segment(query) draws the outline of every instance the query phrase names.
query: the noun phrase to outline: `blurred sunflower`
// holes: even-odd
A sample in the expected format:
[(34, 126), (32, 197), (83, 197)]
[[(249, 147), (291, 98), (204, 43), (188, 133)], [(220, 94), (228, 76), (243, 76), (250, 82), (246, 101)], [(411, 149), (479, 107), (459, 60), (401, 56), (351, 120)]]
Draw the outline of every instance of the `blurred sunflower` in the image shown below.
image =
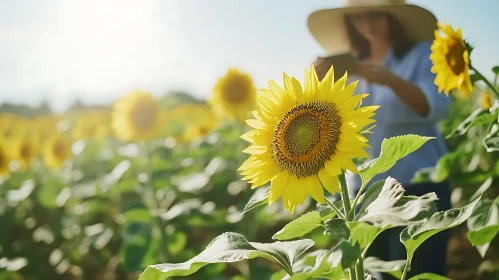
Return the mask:
[(353, 95), (357, 82), (345, 86), (347, 74), (334, 83), (333, 67), (320, 83), (314, 68), (309, 72), (305, 70), (305, 89), (303, 90), (299, 81), (284, 74), (284, 90), (273, 81), (269, 79), (269, 90), (265, 90), (257, 96), (258, 109), (253, 113), (255, 118), (246, 121), (254, 129), (240, 137), (252, 144), (243, 151), (251, 155), (239, 168), (245, 179), (252, 183), (252, 189), (261, 186), (271, 181), (269, 205), (281, 197), (285, 208), (292, 212), (298, 204), (302, 204), (309, 193), (318, 203), (324, 203), (324, 188), (331, 193), (339, 191), (338, 175), (347, 169), (357, 174), (358, 170), (351, 159), (369, 156), (364, 149), (370, 147), (366, 138), (361, 135), (363, 127), (375, 121), (371, 118), (378, 106), (359, 107), (359, 102), (369, 94)]
[(72, 134), (74, 139), (83, 140), (87, 140), (91, 139), (100, 140), (104, 139), (109, 136), (110, 132), (110, 124), (111, 120), (110, 116), (107, 112), (101, 111), (90, 111), (85, 113), (82, 117), (78, 118), (78, 119), (75, 125), (72, 129)]
[(188, 123), (186, 128), (182, 136), (182, 140), (186, 141), (190, 141), (201, 138), (205, 136), (211, 132), (212, 130), (216, 128), (217, 124), (217, 122), (212, 119), (203, 119), (205, 120), (201, 120), (194, 122)]
[(0, 135), (6, 136), (9, 134), (10, 134), (11, 129), (14, 127), (14, 124), (18, 118), (15, 114), (7, 113), (4, 113), (0, 114)]
[(0, 176), (9, 174), (9, 165), (11, 160), (11, 156), (8, 149), (7, 144), (1, 138), (0, 141)]
[(26, 170), (34, 159), (36, 158), (37, 154), (37, 149), (35, 139), (28, 137), (21, 137), (15, 141), (14, 148), (15, 155), (14, 157), (20, 164), (21, 170)]
[(15, 139), (23, 138), (32, 132), (33, 127), (32, 122), (30, 119), (25, 118), (21, 117), (17, 117), (14, 121), (11, 128), (9, 133), (9, 137)]
[(61, 134), (56, 134), (49, 139), (44, 143), (43, 156), (45, 165), (49, 168), (58, 168), (63, 164), (65, 160), (69, 158), (71, 154), (71, 141), (67, 139)]
[(482, 95), (481, 97), (480, 104), (482, 108), (487, 110), (491, 108), (494, 101), (494, 97), (491, 91), (485, 91)]
[(469, 99), (473, 94), (473, 92), (466, 89), (460, 89), (462, 90), (457, 90), (453, 92), (453, 95), (459, 100), (464, 102), (465, 101), (469, 100)]
[[(466, 44), (462, 36), (462, 32), (459, 27), (455, 32), (451, 25), (438, 23), (439, 30), (435, 30), (435, 39), (431, 47), (432, 51), (430, 58), (432, 60), (433, 64), (431, 71), (436, 74), (435, 83), (438, 87), (439, 92), (444, 91), (446, 95), (453, 89), (463, 90), (471, 93), (473, 89), (469, 73), (470, 67), (469, 52)], [(443, 33), (442, 37), (439, 31)]]
[(49, 139), (51, 135), (57, 133), (57, 124), (59, 120), (59, 118), (54, 116), (42, 116), (44, 117), (39, 117), (34, 119), (32, 122), (32, 131), (36, 140), (36, 142), (40, 144), (44, 142), (48, 139)]
[(256, 94), (256, 88), (250, 75), (233, 68), (234, 69), (229, 69), (225, 76), (220, 78), (215, 85), (213, 95), (209, 101), (216, 113), (223, 117), (227, 116), (229, 118), (243, 120), (252, 109), (255, 104)]
[(128, 94), (113, 104), (112, 123), (112, 127), (118, 138), (124, 141), (137, 140), (149, 140), (157, 136), (161, 125), (161, 110), (152, 94), (138, 90)]

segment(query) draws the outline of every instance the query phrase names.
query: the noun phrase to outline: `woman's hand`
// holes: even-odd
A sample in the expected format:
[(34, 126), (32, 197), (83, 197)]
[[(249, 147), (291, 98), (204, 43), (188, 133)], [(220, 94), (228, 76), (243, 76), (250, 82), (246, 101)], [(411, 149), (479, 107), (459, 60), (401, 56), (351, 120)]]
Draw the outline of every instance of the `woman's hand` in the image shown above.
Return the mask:
[(394, 74), (386, 67), (382, 65), (370, 62), (359, 62), (357, 66), (358, 72), (361, 76), (365, 78), (368, 82), (383, 85), (390, 86), (399, 78)]
[(331, 67), (332, 65), (322, 57), (318, 57), (314, 62), (315, 69), (319, 80), (320, 81), (323, 79)]

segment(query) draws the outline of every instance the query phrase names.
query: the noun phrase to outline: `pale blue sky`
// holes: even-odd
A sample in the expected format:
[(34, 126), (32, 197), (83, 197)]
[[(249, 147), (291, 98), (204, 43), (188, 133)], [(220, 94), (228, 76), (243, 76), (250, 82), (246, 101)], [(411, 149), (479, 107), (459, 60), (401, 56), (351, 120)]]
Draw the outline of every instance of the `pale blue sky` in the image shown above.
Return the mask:
[[(106, 103), (112, 101), (128, 91), (138, 87), (147, 90), (158, 96), (169, 90), (185, 89), (200, 97), (208, 97), (216, 78), (224, 74), (228, 67), (236, 66), (252, 74), (258, 87), (265, 87), (269, 77), (281, 81), (283, 71), (301, 79), (304, 69), (319, 55), (324, 55), (323, 51), (308, 32), (306, 21), (309, 14), (317, 9), (340, 6), (341, 0), (253, 0), (249, 1), (231, 0), (144, 0), (140, 1), (106, 0), (67, 1), (63, 0), (0, 0), (0, 102), (37, 104), (44, 98), (49, 100), (57, 110), (62, 110), (76, 98), (92, 103)], [(499, 64), (499, 54), (496, 48), (499, 44), (497, 11), (499, 11), (499, 0), (409, 0), (409, 3), (420, 5), (432, 11), (439, 20), (445, 20), (455, 26), (461, 26), (466, 37), (477, 49), (472, 55), (473, 63), (484, 72), (488, 72), (492, 66)]]

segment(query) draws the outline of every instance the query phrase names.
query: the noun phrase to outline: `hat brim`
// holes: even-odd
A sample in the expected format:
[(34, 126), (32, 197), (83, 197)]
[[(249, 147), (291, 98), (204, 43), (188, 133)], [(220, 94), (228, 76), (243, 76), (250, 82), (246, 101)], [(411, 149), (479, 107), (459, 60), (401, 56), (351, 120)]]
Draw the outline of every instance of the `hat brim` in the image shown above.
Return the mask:
[(437, 29), (437, 19), (431, 12), (419, 6), (408, 4), (399, 4), (397, 5), (373, 6), (349, 7), (335, 8), (316, 11), (309, 16), (308, 21), (308, 28), (313, 36), (329, 55), (341, 54), (350, 51), (349, 41), (344, 20), (344, 15), (372, 11), (378, 11), (387, 12), (394, 16), (401, 25), (408, 36), (413, 42), (430, 41), (434, 40), (434, 30)]

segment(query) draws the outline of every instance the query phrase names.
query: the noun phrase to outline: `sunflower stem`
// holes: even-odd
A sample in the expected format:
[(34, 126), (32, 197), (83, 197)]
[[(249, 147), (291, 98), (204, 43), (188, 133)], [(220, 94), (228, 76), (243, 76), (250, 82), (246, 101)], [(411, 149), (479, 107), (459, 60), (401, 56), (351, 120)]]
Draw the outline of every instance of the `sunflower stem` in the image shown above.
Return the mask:
[(357, 280), (365, 280), (364, 268), (363, 263), (364, 260), (362, 256), (360, 256), (356, 265), (355, 268), (357, 275)]
[(346, 214), (345, 219), (346, 217), (346, 221), (352, 221), (353, 217), (353, 213), (351, 211), (351, 206), (350, 197), (348, 191), (348, 187), (346, 182), (345, 173), (343, 170), (342, 172), (339, 176), (340, 185), (342, 198), (343, 203), (345, 212)]
[(353, 202), (351, 211), (352, 217), (354, 214), (354, 212), (358, 203), (359, 200), (366, 186), (367, 185), (363, 184), (362, 185)]
[(407, 276), (408, 270), (410, 265), (410, 261), (412, 261), (408, 258), (407, 258), (400, 280), (405, 280)]
[(170, 260), (169, 252), (167, 250), (167, 238), (164, 226), (163, 221), (159, 214), (160, 202), (157, 198), (155, 189), (153, 183), (153, 173), (151, 169), (151, 155), (148, 143), (144, 141), (143, 145), (145, 156), (145, 166), (147, 177), (147, 183), (145, 184), (147, 188), (145, 193), (149, 192), (150, 198), (151, 199), (147, 199), (147, 195), (145, 201), (150, 208), (153, 212), (153, 216), (155, 223), (155, 225), (160, 234), (160, 251), (162, 258), (166, 261)]
[(333, 210), (337, 215), (339, 217), (342, 219), (345, 219), (345, 215), (342, 213), (341, 213), (340, 209), (339, 209), (330, 201), (326, 198), (325, 199), (325, 203), (333, 209)]
[[(339, 176), (340, 186), (341, 190), (341, 194), (345, 212), (346, 214), (345, 219), (347, 222), (352, 221), (353, 217), (353, 213), (351, 210), (350, 196), (349, 195), (347, 183), (346, 182), (345, 173), (342, 169), (342, 173)], [(356, 268), (352, 266), (349, 270), (349, 275), (351, 280), (357, 280)], [(363, 274), (364, 274), (363, 270), (359, 272)]]
[(484, 81), (488, 87), (492, 90), (498, 100), (499, 98), (499, 93), (495, 87), (481, 74), (478, 70), (471, 65), (470, 64), (470, 69), (474, 71), (476, 75), (477, 75), (481, 78), (480, 79)]

